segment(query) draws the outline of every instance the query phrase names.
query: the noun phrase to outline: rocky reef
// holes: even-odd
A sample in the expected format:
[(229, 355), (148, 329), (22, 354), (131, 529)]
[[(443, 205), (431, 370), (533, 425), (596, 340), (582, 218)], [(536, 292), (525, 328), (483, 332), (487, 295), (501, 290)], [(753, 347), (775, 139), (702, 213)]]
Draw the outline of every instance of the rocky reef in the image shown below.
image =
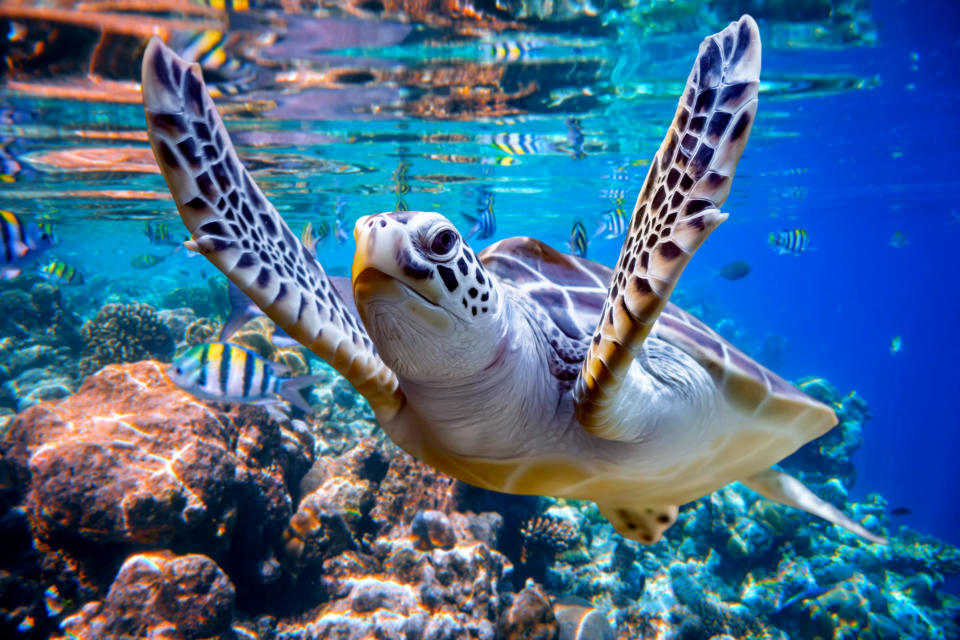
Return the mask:
[(87, 378), (73, 396), (37, 404), (17, 415), (0, 442), (0, 530), (7, 544), (0, 556), (0, 636), (15, 638), (398, 638), (664, 638), (948, 638), (960, 633), (960, 601), (940, 590), (947, 577), (960, 574), (960, 550), (905, 528), (893, 531), (882, 497), (849, 503), (852, 468), (843, 463), (857, 444), (868, 412), (857, 395), (842, 396), (825, 381), (804, 381), (810, 391), (836, 406), (842, 425), (783, 463), (818, 492), (891, 540), (888, 546), (870, 545), (843, 531), (733, 485), (686, 506), (661, 543), (646, 548), (620, 538), (590, 504), (496, 494), (464, 485), (410, 458), (378, 433), (366, 405), (335, 376), (315, 393), (317, 409), (307, 422), (271, 415), (260, 407), (205, 405), (170, 384), (157, 361), (110, 365)]

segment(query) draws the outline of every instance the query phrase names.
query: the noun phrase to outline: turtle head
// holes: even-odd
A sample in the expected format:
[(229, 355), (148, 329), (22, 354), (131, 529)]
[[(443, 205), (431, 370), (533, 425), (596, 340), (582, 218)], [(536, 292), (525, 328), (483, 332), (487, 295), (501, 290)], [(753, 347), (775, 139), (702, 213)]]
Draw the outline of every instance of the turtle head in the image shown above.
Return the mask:
[(481, 370), (492, 362), (504, 335), (502, 299), (488, 273), (450, 221), (439, 213), (402, 211), (361, 217), (356, 223), (354, 233), (357, 245), (352, 272), (353, 293), (360, 315), (383, 360), (400, 376), (416, 381), (465, 376)]

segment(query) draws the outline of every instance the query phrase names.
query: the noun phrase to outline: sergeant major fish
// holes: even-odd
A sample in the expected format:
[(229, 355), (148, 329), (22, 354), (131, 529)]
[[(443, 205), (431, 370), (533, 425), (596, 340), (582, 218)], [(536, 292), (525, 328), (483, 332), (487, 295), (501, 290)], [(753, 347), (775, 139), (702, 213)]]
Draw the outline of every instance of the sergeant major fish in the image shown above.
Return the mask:
[(617, 198), (615, 201), (616, 206), (613, 210), (604, 214), (599, 227), (595, 233), (594, 238), (603, 235), (605, 239), (614, 239), (623, 236), (626, 232), (627, 226), (629, 221), (627, 217), (623, 198)]
[(781, 230), (776, 233), (771, 232), (768, 236), (768, 243), (772, 249), (780, 255), (790, 254), (794, 255), (798, 255), (807, 250), (811, 250), (809, 237), (807, 233), (804, 229), (795, 229), (791, 230)]
[(39, 272), (40, 277), (52, 282), (69, 285), (74, 284), (78, 285), (83, 283), (84, 279), (81, 273), (74, 267), (58, 260), (53, 260), (41, 268)]
[(578, 257), (585, 258), (587, 254), (588, 244), (586, 229), (584, 224), (581, 218), (577, 217), (573, 224), (570, 237), (568, 242), (571, 252)]
[(198, 345), (188, 350), (168, 368), (167, 374), (175, 384), (198, 398), (218, 402), (263, 403), (274, 403), (279, 401), (278, 396), (309, 413), (312, 408), (300, 392), (301, 388), (314, 384), (322, 380), (324, 376), (283, 377), (288, 369), (282, 365), (269, 361), (246, 349), (227, 343), (214, 342), (208, 344)]
[(476, 234), (477, 239), (487, 239), (493, 236), (496, 231), (496, 218), (493, 209), (494, 199), (494, 195), (485, 185), (479, 189), (476, 208), (477, 215), (462, 214), (473, 224), (467, 236), (467, 240), (471, 238)]
[(24, 224), (17, 215), (9, 211), (0, 210), (0, 241), (2, 241), (2, 266), (0, 266), (0, 276), (4, 279), (12, 279), (21, 273), (21, 266), (55, 243), (55, 238), (49, 225), (45, 224), (41, 226), (34, 223)]

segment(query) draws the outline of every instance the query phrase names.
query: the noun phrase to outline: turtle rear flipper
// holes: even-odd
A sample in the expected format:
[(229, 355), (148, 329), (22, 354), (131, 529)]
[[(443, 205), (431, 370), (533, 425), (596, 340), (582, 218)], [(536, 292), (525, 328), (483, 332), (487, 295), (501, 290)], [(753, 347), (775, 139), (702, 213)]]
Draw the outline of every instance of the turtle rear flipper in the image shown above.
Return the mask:
[(600, 512), (612, 525), (617, 532), (624, 537), (646, 544), (654, 544), (659, 541), (663, 534), (677, 519), (679, 511), (677, 505), (669, 505), (638, 507), (614, 507), (598, 504)]
[(752, 17), (746, 16), (703, 41), (671, 125), (651, 164), (636, 205), (599, 323), (576, 385), (577, 414), (581, 424), (595, 436), (616, 440), (630, 436), (622, 431), (630, 427), (615, 415), (616, 400), (628, 368), (664, 307), (685, 266), (702, 242), (728, 215), (719, 211), (729, 192), (732, 178), (750, 132), (757, 107), (761, 49), (759, 31)]
[(746, 486), (768, 499), (803, 510), (839, 526), (873, 543), (886, 544), (888, 540), (874, 534), (844, 514), (837, 508), (819, 498), (797, 479), (781, 471), (769, 468), (741, 481)]
[(367, 333), (346, 305), (311, 252), (295, 236), (243, 167), (203, 82), (199, 65), (186, 63), (155, 37), (148, 44), (142, 64), (142, 87), (150, 143), (183, 220), (194, 240), (191, 246), (204, 255), (262, 309), (277, 325), (340, 372), (371, 404), (381, 417), (394, 415), (402, 401), (395, 374), (380, 360)]

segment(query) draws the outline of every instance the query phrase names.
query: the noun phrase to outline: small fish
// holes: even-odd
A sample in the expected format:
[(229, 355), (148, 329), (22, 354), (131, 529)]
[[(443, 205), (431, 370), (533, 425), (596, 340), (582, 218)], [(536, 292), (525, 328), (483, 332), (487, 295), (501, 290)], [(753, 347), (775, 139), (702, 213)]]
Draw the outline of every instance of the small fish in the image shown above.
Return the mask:
[(201, 399), (220, 402), (261, 403), (265, 404), (279, 402), (278, 396), (309, 413), (311, 407), (299, 390), (322, 380), (325, 376), (282, 377), (288, 372), (285, 366), (269, 361), (250, 351), (228, 343), (214, 342), (193, 347), (176, 360), (167, 370), (167, 374), (174, 383), (186, 391)]
[[(247, 322), (256, 317), (264, 316), (265, 314), (233, 281), (228, 280), (228, 297), (230, 305), (230, 312), (219, 336), (219, 341), (226, 342)], [(291, 347), (299, 344), (280, 328), (276, 326), (270, 341), (277, 347)]]
[(493, 210), (494, 200), (494, 194), (485, 186), (480, 188), (478, 195), (476, 208), (477, 212), (477, 216), (472, 216), (468, 214), (462, 214), (473, 224), (466, 238), (470, 239), (475, 233), (478, 239), (487, 239), (493, 236), (496, 231), (496, 218)]
[(594, 235), (594, 239), (604, 233), (604, 239), (614, 239), (623, 236), (626, 232), (627, 226), (629, 222), (624, 205), (624, 198), (617, 198), (615, 201), (616, 205), (614, 209), (604, 214), (599, 227)]
[(24, 224), (19, 216), (9, 211), (0, 210), (0, 241), (2, 241), (2, 263), (0, 263), (0, 276), (4, 279), (12, 279), (21, 273), (21, 266), (36, 257), (55, 243), (56, 239), (49, 224), (38, 225), (34, 223)]
[(337, 243), (343, 245), (349, 238), (349, 234), (345, 220), (345, 202), (339, 195), (336, 200), (335, 213), (335, 222), (334, 233)]
[(144, 232), (147, 237), (150, 244), (157, 245), (162, 245), (179, 246), (180, 242), (172, 237), (166, 223), (158, 222), (155, 223), (147, 222), (144, 228)]
[(41, 268), (39, 275), (46, 280), (57, 283), (69, 285), (74, 284), (78, 285), (83, 283), (84, 279), (82, 275), (76, 268), (61, 261), (53, 260)]
[(301, 234), (301, 241), (306, 249), (316, 258), (317, 252), (324, 239), (329, 235), (330, 227), (326, 221), (321, 221), (318, 225), (316, 234), (314, 234), (312, 223), (306, 223)]
[(499, 42), (489, 43), (484, 46), (483, 49), (486, 56), (498, 62), (510, 62), (522, 59), (528, 57), (531, 52), (541, 48), (541, 44), (535, 41), (523, 41), (508, 40)]
[(898, 516), (904, 516), (911, 515), (912, 513), (911, 509), (901, 506), (902, 507), (897, 507), (891, 510), (891, 515)]
[(902, 342), (902, 338), (900, 335), (896, 335), (891, 341), (889, 349), (891, 354), (895, 354), (900, 353), (903, 349)]
[(805, 601), (817, 598), (831, 590), (835, 585), (824, 587), (813, 585), (785, 601), (781, 606), (776, 609), (775, 613), (782, 613), (796, 605), (802, 605)]
[(742, 279), (748, 275), (752, 270), (751, 266), (748, 262), (740, 260), (731, 262), (725, 265), (718, 271), (716, 273), (727, 280), (734, 281)]
[(146, 269), (154, 267), (164, 261), (166, 256), (160, 255), (142, 253), (134, 256), (130, 261), (130, 266), (137, 269)]
[(803, 252), (811, 249), (809, 237), (807, 233), (804, 229), (795, 229), (791, 230), (781, 230), (776, 233), (771, 232), (768, 236), (768, 243), (770, 247), (780, 255), (790, 254), (795, 255), (799, 255)]
[(497, 133), (491, 137), (482, 135), (481, 139), (487, 139), (491, 145), (509, 156), (520, 155), (534, 155), (548, 151), (552, 149), (552, 145), (547, 141), (541, 137), (534, 134), (518, 133)]
[(574, 221), (572, 228), (570, 237), (568, 242), (571, 252), (578, 257), (585, 258), (587, 254), (588, 244), (586, 229), (584, 224), (581, 218), (577, 217)]
[(575, 160), (580, 160), (586, 157), (586, 153), (583, 151), (584, 139), (581, 127), (581, 121), (577, 118), (570, 118), (567, 120), (568, 132), (568, 140), (570, 144), (570, 149), (571, 157)]
[(909, 239), (906, 233), (898, 230), (894, 232), (892, 237), (889, 243), (891, 247), (898, 248), (902, 248), (910, 243)]

